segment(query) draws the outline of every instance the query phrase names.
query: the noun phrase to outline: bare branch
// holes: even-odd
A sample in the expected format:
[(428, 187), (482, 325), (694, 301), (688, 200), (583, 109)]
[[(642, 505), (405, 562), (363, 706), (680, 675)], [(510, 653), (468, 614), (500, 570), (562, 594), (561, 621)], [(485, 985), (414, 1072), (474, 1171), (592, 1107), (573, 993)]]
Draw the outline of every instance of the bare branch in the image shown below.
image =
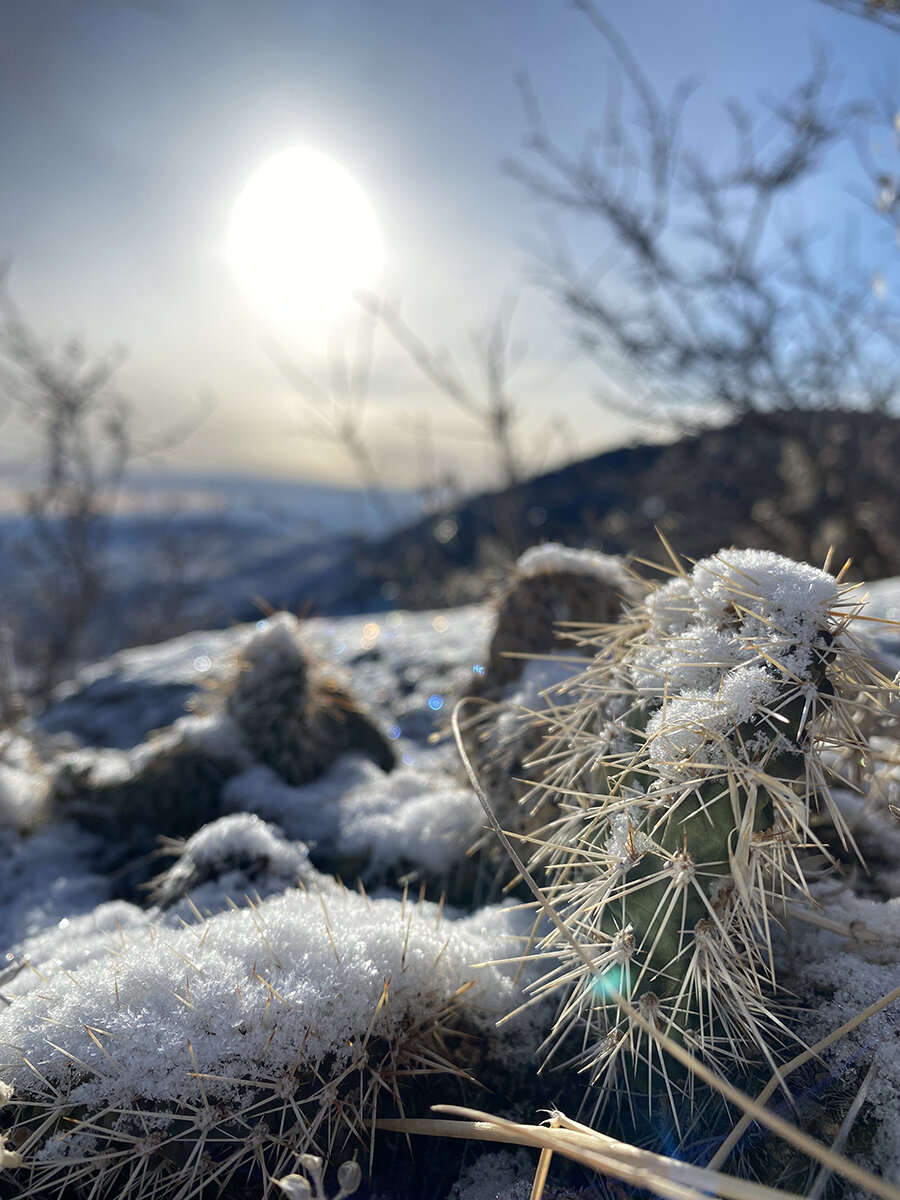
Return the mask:
[(734, 151), (727, 161), (711, 164), (708, 152), (683, 146), (683, 113), (694, 84), (682, 84), (666, 102), (657, 94), (617, 31), (591, 0), (576, 0), (575, 6), (602, 36), (627, 87), (624, 99), (615, 87), (611, 110), (574, 153), (564, 149), (551, 138), (528, 80), (521, 81), (527, 131), (527, 158), (507, 164), (509, 172), (533, 194), (596, 235), (595, 263), (581, 267), (561, 239), (550, 242), (543, 255), (542, 278), (570, 314), (582, 347), (615, 376), (640, 375), (667, 408), (698, 405), (739, 414), (753, 409), (804, 408), (846, 404), (883, 408), (898, 394), (897, 310), (872, 294), (872, 272), (845, 260), (839, 275), (823, 266), (823, 244), (813, 229), (790, 229), (787, 215), (801, 211), (831, 152), (857, 129), (862, 106), (839, 101), (834, 71), (824, 54), (816, 54), (809, 75), (785, 97), (764, 101), (753, 112), (734, 101), (727, 107), (734, 131)]
[(895, 33), (900, 33), (900, 3), (896, 0), (821, 0), (831, 7), (876, 23)]
[(328, 366), (329, 384), (324, 388), (274, 341), (264, 343), (265, 352), (284, 378), (302, 400), (304, 417), (310, 422), (305, 435), (338, 445), (349, 458), (374, 509), (388, 526), (396, 524), (397, 514), (380, 476), (362, 431), (367, 403), (373, 350), (374, 321), (361, 313), (355, 346), (351, 355), (344, 346), (333, 346)]
[(479, 393), (467, 385), (456, 362), (448, 352), (431, 349), (411, 328), (393, 304), (371, 293), (362, 293), (358, 299), (363, 309), (387, 329), (421, 373), (463, 412), (480, 424), (496, 455), (499, 473), (504, 487), (512, 486), (524, 478), (524, 468), (515, 444), (515, 432), (519, 417), (518, 407), (509, 394), (509, 381), (522, 357), (512, 346), (510, 339), (517, 298), (512, 293), (502, 301), (492, 321), (481, 335), (475, 338), (475, 345), (484, 379), (483, 388)]

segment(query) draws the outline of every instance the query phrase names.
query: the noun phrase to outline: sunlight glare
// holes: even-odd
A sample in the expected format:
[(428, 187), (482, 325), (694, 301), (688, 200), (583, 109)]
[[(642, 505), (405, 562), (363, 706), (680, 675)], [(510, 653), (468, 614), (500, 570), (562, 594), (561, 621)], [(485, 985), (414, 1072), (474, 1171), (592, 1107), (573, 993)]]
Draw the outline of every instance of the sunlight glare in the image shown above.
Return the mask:
[(349, 173), (321, 152), (306, 148), (285, 150), (266, 162), (249, 181), (238, 198), (231, 219), (227, 249), (229, 262), (252, 301), (278, 318), (299, 320), (326, 319), (348, 309), (355, 291), (374, 284), (384, 264), (383, 242), (371, 203)]

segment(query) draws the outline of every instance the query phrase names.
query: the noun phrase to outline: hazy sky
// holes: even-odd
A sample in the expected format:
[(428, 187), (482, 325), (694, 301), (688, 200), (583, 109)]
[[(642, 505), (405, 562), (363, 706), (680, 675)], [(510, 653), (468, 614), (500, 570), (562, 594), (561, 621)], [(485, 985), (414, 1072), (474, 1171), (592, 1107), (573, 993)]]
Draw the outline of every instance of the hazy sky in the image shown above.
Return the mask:
[[(322, 381), (328, 347), (342, 332), (280, 326), (254, 306), (237, 283), (224, 255), (230, 213), (244, 184), (269, 157), (292, 145), (318, 148), (346, 168), (369, 197), (383, 233), (387, 262), (383, 285), (401, 299), (404, 315), (427, 343), (452, 349), (463, 367), (472, 369), (471, 341), (512, 285), (523, 285), (541, 209), (500, 167), (521, 146), (525, 123), (514, 74), (526, 69), (554, 133), (573, 149), (603, 109), (607, 56), (585, 19), (560, 0), (8, 0), (0, 5), (0, 254), (11, 260), (10, 291), (35, 330), (52, 339), (76, 331), (98, 352), (117, 342), (130, 352), (119, 379), (149, 432), (190, 408), (199, 392), (215, 395), (216, 409), (198, 434), (171, 456), (180, 469), (339, 479), (353, 476), (341, 451), (303, 436), (296, 398), (262, 350), (266, 338), (277, 337)], [(809, 64), (811, 34), (831, 48), (846, 77), (846, 95), (863, 95), (896, 64), (900, 39), (812, 0), (599, 0), (663, 94), (688, 73), (703, 81), (691, 107), (689, 128), (714, 148), (724, 136), (721, 102), (732, 94), (751, 100), (797, 81)], [(381, 332), (365, 426), (378, 465), (393, 482), (412, 482), (428, 465), (424, 424), (432, 422), (438, 462), (473, 480), (489, 478), (489, 457), (465, 419), (439, 398)], [(628, 432), (590, 398), (603, 379), (594, 365), (571, 360), (563, 322), (549, 297), (524, 287), (514, 329), (529, 353), (513, 387), (527, 412), (524, 434), (537, 445), (544, 419), (557, 409), (569, 419), (568, 441), (555, 452), (588, 452)], [(836, 206), (846, 202), (835, 176)]]

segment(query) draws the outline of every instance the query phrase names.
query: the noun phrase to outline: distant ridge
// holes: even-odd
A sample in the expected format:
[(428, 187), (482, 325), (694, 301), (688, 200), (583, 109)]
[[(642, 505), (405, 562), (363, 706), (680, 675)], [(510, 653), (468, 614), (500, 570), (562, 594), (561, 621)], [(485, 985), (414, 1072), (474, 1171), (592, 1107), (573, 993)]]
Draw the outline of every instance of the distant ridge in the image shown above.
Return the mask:
[(704, 430), (668, 444), (636, 445), (613, 450), (543, 474), (504, 491), (480, 495), (420, 520), (382, 539), (355, 548), (355, 571), (334, 570), (308, 582), (296, 600), (324, 613), (429, 607), (480, 600), (526, 546), (547, 540), (659, 561), (663, 552), (657, 528), (683, 556), (702, 557), (730, 544), (770, 549), (820, 565), (833, 544), (837, 566), (852, 556), (854, 577), (876, 579), (900, 573), (900, 421), (886, 413), (831, 410), (750, 413), (724, 427)]

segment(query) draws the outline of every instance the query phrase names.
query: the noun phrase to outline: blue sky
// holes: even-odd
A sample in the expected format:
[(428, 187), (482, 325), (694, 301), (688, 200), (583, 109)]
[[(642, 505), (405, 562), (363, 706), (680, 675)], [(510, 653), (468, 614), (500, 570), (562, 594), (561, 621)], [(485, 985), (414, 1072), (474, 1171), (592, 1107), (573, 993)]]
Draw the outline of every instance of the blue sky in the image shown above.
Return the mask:
[[(324, 372), (328, 339), (323, 331), (276, 328), (248, 300), (231, 274), (223, 253), (230, 212), (243, 185), (268, 157), (292, 145), (323, 150), (350, 172), (372, 201), (386, 242), (386, 283), (411, 324), (430, 345), (450, 347), (465, 370), (474, 368), (469, 344), (511, 285), (523, 286), (540, 208), (500, 167), (520, 147), (525, 126), (514, 73), (526, 70), (559, 141), (574, 147), (602, 110), (607, 60), (596, 34), (564, 0), (118, 0), (32, 0), (0, 8), (0, 254), (11, 260), (10, 291), (36, 330), (52, 339), (76, 330), (97, 352), (116, 342), (130, 350), (120, 379), (146, 431), (168, 423), (202, 391), (215, 394), (217, 408), (203, 427), (171, 460), (180, 469), (351, 480), (353, 472), (339, 450), (303, 437), (295, 399), (260, 347), (267, 336), (277, 335), (317, 378)], [(831, 49), (845, 76), (845, 95), (864, 95), (895, 68), (900, 39), (812, 0), (600, 0), (663, 95), (689, 73), (703, 82), (689, 109), (688, 130), (714, 153), (727, 134), (720, 104), (731, 94), (749, 101), (797, 81), (809, 64), (812, 36)], [(560, 315), (548, 296), (525, 286), (519, 304), (515, 334), (528, 350), (516, 379), (526, 444), (538, 444), (550, 409), (566, 414), (570, 432), (552, 453), (586, 453), (627, 436), (629, 429), (590, 399), (603, 378), (596, 365), (572, 360)], [(413, 482), (423, 468), (409, 430), (431, 422), (438, 465), (473, 483), (491, 480), (491, 458), (462, 417), (438, 398), (384, 335), (379, 335), (365, 429), (378, 465), (393, 482)], [(847, 209), (846, 162), (839, 162), (816, 204), (826, 219)]]

